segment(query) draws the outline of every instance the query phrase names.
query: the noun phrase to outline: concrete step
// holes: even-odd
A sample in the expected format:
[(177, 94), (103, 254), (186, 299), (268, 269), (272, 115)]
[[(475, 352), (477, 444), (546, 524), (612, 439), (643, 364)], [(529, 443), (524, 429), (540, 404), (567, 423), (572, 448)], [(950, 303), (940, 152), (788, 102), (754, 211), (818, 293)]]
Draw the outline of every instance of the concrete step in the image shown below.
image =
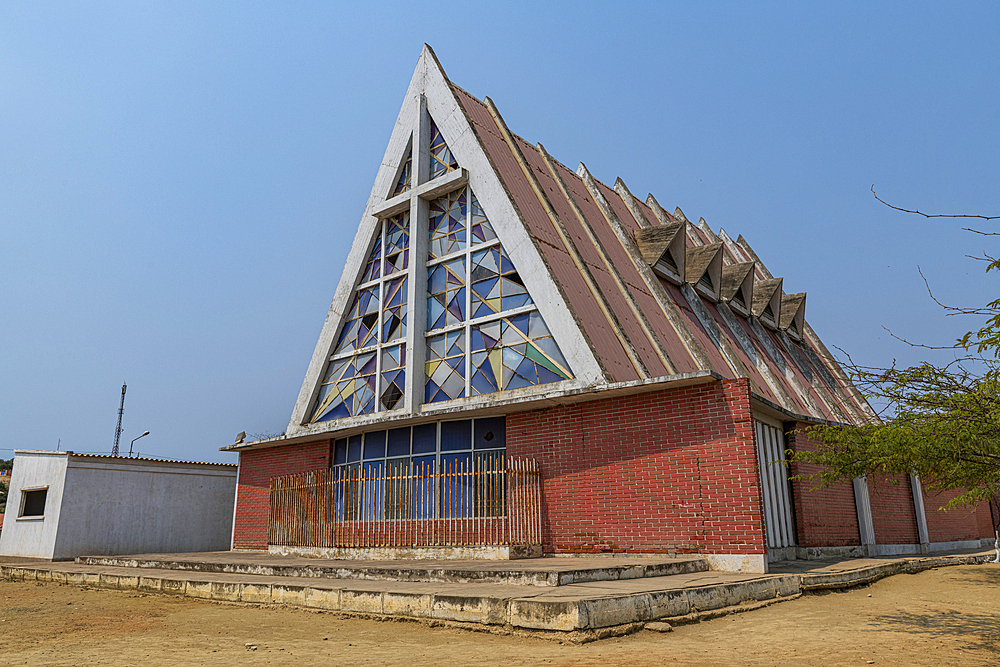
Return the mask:
[[(347, 613), (416, 619), (457, 624), (474, 624), (491, 632), (503, 633), (528, 631), (560, 640), (585, 641), (637, 631), (649, 622), (687, 623), (737, 611), (748, 611), (768, 603), (797, 598), (804, 591), (855, 586), (886, 576), (944, 566), (987, 562), (994, 553), (985, 551), (929, 557), (861, 559), (843, 561), (782, 564), (789, 571), (766, 574), (744, 574), (700, 571), (672, 575), (610, 579), (557, 586), (515, 585), (497, 583), (343, 579), (320, 576), (275, 576), (260, 574), (194, 571), (190, 569), (100, 565), (68, 562), (0, 563), (0, 578), (16, 581), (54, 582), (232, 602), (292, 605)], [(134, 560), (180, 563), (235, 560), (232, 554), (219, 552), (214, 558), (207, 554), (173, 555)], [(536, 559), (556, 562), (521, 565), (523, 571), (551, 572), (545, 567), (579, 567), (585, 572), (592, 572), (594, 563), (562, 563), (562, 559)], [(244, 566), (255, 559), (239, 553)], [(606, 569), (614, 570), (624, 564), (611, 561)], [(260, 562), (274, 560), (263, 553)], [(487, 571), (497, 563), (481, 566)]]
[(439, 583), (381, 580), (342, 580), (320, 577), (275, 576), (110, 566), (66, 562), (0, 564), (0, 577), (10, 580), (51, 582), (233, 602), (293, 605), (330, 611), (420, 619), (549, 633), (555, 638), (579, 641), (636, 631), (647, 621), (680, 617), (746, 602), (782, 599), (798, 594), (798, 577), (704, 572), (570, 584), (558, 587), (485, 583)]
[(275, 577), (285, 577), (470, 584), (496, 584), (522, 586), (563, 586), (573, 584), (670, 576), (709, 571), (708, 561), (702, 557), (650, 558), (541, 558), (510, 561), (401, 561), (362, 561), (328, 560), (257, 553), (211, 552), (200, 554), (164, 554), (78, 557), (75, 562), (84, 565), (216, 573), (245, 574)]

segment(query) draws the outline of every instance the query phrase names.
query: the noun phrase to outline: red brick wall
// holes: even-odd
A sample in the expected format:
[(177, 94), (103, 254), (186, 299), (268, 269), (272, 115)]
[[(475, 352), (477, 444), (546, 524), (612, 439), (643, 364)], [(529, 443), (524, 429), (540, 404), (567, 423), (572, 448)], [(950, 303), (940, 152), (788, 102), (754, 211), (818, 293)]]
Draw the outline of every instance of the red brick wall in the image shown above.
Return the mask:
[(976, 514), (978, 530), (978, 534), (980, 538), (986, 538), (995, 539), (994, 517), (1000, 520), (1000, 503), (995, 499), (988, 501), (982, 501), (977, 505)]
[(881, 545), (904, 544), (918, 544), (919, 540), (912, 493), (908, 475), (901, 475), (894, 477), (869, 475), (868, 479), (870, 500), (876, 543)]
[[(798, 545), (804, 547), (851, 546), (860, 544), (860, 534), (852, 482), (838, 484), (822, 489), (812, 490), (819, 484), (806, 476), (819, 471), (818, 466), (793, 462), (790, 466), (790, 475), (803, 475), (805, 479), (791, 482), (798, 541)], [(786, 432), (786, 447), (794, 451), (812, 451), (817, 445), (806, 436), (803, 423)]]
[(982, 537), (993, 537), (989, 502), (982, 502), (973, 507), (957, 507), (946, 511), (941, 508), (946, 506), (949, 501), (962, 493), (957, 491), (929, 492), (924, 488), (923, 499), (930, 543), (972, 540), (976, 540)]
[(234, 549), (267, 549), (268, 510), (270, 478), (328, 467), (329, 440), (323, 442), (283, 446), (241, 452), (233, 544)]
[(507, 415), (507, 454), (536, 457), (541, 465), (543, 480), (543, 548), (545, 552), (657, 552), (764, 553), (766, 549), (761, 520), (761, 500), (753, 436), (748, 380), (738, 379), (691, 387), (613, 398)]

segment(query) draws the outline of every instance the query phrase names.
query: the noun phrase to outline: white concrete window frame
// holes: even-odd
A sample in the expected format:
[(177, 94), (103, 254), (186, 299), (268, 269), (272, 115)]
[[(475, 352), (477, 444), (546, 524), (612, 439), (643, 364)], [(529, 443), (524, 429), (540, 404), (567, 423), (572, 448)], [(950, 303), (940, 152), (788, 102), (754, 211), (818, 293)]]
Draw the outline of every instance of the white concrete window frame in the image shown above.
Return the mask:
[[(48, 499), (48, 495), (49, 485), (39, 485), (20, 489), (20, 503), (18, 513), (17, 520), (39, 521), (44, 520), (45, 516), (44, 509)], [(39, 492), (45, 493), (42, 500), (42, 514), (25, 514), (25, 509), (28, 504), (30, 494), (40, 493)]]

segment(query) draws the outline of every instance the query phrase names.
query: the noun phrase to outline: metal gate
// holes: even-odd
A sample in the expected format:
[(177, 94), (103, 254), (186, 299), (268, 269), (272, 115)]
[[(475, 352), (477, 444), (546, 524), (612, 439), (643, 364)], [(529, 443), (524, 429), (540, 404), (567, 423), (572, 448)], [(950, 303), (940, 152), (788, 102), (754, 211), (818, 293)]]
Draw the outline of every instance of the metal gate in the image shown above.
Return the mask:
[(788, 473), (786, 466), (785, 444), (782, 430), (764, 422), (755, 419), (757, 451), (764, 505), (765, 530), (768, 548), (772, 549), (794, 546), (796, 541)]

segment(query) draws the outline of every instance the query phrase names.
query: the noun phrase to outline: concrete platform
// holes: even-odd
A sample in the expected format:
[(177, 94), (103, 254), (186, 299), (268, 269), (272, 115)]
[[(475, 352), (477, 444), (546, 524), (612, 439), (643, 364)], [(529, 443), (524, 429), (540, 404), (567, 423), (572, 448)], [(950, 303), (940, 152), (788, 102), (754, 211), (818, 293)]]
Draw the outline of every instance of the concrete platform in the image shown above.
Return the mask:
[(702, 557), (626, 558), (591, 557), (573, 558), (536, 558), (511, 561), (502, 560), (337, 560), (295, 556), (281, 556), (264, 552), (207, 552), (191, 554), (149, 554), (107, 557), (77, 557), (76, 562), (83, 564), (136, 568), (314, 578), (350, 579), (441, 583), (488, 583), (529, 586), (564, 586), (569, 584), (667, 576), (708, 571), (708, 561)]
[[(993, 558), (993, 551), (969, 551), (932, 556), (825, 561), (795, 561), (772, 564), (772, 573), (763, 575), (700, 571), (658, 576), (641, 576), (572, 583), (532, 585), (476, 581), (424, 581), (259, 574), (248, 572), (253, 566), (265, 571), (293, 571), (302, 564), (286, 561), (285, 557), (235, 552), (121, 557), (120, 563), (136, 562), (136, 567), (85, 562), (0, 563), (0, 577), (18, 581), (47, 581), (241, 603), (286, 604), (346, 613), (400, 617), (479, 626), (493, 632), (527, 631), (570, 641), (584, 641), (636, 631), (649, 622), (686, 623), (794, 598), (807, 591), (861, 585), (889, 575), (950, 565), (981, 563)], [(538, 572), (542, 581), (555, 574), (604, 571), (613, 572), (615, 567), (631, 567), (619, 559), (542, 559), (518, 562), (519, 572)], [(513, 563), (449, 563), (458, 572), (502, 572)], [(395, 562), (353, 564), (347, 571), (374, 571), (379, 574), (408, 569)], [(237, 572), (154, 567), (150, 563), (241, 569)], [(427, 563), (413, 565), (410, 574), (434, 570)]]

